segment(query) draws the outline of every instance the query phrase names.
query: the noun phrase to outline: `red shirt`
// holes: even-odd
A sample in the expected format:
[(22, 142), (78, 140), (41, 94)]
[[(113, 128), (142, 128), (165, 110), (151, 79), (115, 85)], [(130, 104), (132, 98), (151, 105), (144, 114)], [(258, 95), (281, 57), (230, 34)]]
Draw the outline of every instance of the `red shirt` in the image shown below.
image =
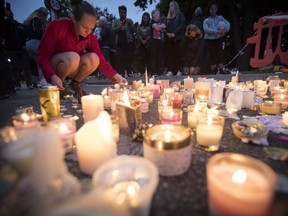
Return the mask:
[(101, 51), (97, 40), (93, 34), (91, 33), (86, 37), (80, 40), (78, 35), (75, 34), (73, 21), (69, 19), (59, 19), (51, 22), (48, 26), (43, 36), (40, 44), (38, 50), (37, 56), (39, 65), (43, 72), (47, 82), (51, 82), (51, 77), (56, 74), (50, 63), (51, 60), (54, 55), (64, 52), (75, 52), (81, 55), (85, 53), (93, 52), (97, 54), (99, 58), (100, 62), (99, 68), (101, 72), (105, 75), (112, 81), (116, 81), (112, 77), (117, 73), (112, 67), (105, 59)]

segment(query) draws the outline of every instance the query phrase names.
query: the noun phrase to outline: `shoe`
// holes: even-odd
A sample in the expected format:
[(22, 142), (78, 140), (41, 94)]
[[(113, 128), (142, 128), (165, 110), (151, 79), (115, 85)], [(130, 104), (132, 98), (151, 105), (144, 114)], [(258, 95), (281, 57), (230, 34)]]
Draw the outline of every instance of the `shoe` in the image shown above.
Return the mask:
[(176, 75), (177, 76), (182, 76), (182, 72), (180, 71), (178, 71)]
[(169, 76), (173, 76), (173, 73), (170, 71), (169, 71), (164, 75)]

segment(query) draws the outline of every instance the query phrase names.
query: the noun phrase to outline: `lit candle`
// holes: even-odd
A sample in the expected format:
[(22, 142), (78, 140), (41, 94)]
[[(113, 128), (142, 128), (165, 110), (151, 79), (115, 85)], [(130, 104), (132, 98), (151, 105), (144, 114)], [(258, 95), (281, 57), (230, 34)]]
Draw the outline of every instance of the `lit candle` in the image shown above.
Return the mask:
[(209, 204), (211, 213), (217, 215), (268, 215), (269, 208), (273, 197), (273, 194), (276, 183), (276, 177), (272, 169), (257, 159), (243, 155), (234, 153), (219, 153), (210, 158), (207, 164), (207, 182), (209, 198)]
[(210, 92), (210, 82), (199, 82), (199, 81), (195, 83), (195, 97), (196, 103), (199, 99), (199, 96), (203, 96), (203, 94), (206, 98), (206, 102), (209, 98)]
[(103, 97), (104, 109), (111, 109), (111, 97), (108, 95), (104, 95)]
[(273, 101), (264, 101), (259, 104), (259, 110), (261, 113), (270, 114), (279, 114), (280, 112), (280, 108), (281, 108), (280, 104), (278, 104)]
[(160, 175), (167, 176), (173, 176), (180, 175), (186, 172), (190, 165), (191, 159), (190, 129), (182, 126), (168, 125), (156, 125), (147, 129), (145, 132), (143, 143), (144, 157), (152, 161), (157, 167), (159, 171)]
[(75, 121), (73, 117), (69, 117), (71, 118), (66, 118), (56, 119), (48, 122), (48, 125), (53, 127), (56, 128), (56, 129), (60, 136), (65, 150), (67, 152), (72, 150), (74, 142), (74, 138), (76, 130), (76, 125)]
[(84, 122), (87, 122), (95, 119), (100, 114), (98, 113), (104, 110), (103, 101), (103, 99), (101, 95), (92, 95), (92, 94), (90, 95), (82, 96), (81, 99), (82, 106), (84, 119)]
[(201, 112), (200, 108), (203, 108), (198, 105), (198, 102), (196, 105), (192, 105), (188, 106), (188, 112), (187, 116), (188, 120), (188, 127), (192, 129), (196, 129), (198, 118), (199, 117), (202, 115), (202, 110)]
[(160, 86), (158, 85), (148, 85), (147, 90), (152, 91), (153, 92), (153, 96), (154, 98), (158, 98), (160, 95)]
[(189, 78), (184, 78), (184, 89), (192, 89), (194, 86), (194, 82), (193, 78), (187, 77)]
[(216, 151), (219, 149), (220, 143), (222, 137), (224, 124), (224, 117), (220, 116), (216, 116), (208, 115), (209, 116), (199, 117), (198, 116), (198, 120), (196, 128), (196, 133), (197, 145), (207, 151)]
[(37, 115), (34, 113), (21, 113), (23, 114), (19, 114), (12, 117), (12, 121), (15, 128), (18, 129), (23, 129), (28, 128), (39, 127), (41, 125), (37, 118)]
[(212, 88), (209, 102), (213, 104), (214, 103), (222, 103), (223, 97), (223, 92), (224, 88), (220, 86), (216, 86), (212, 87)]
[[(97, 169), (93, 176), (92, 180), (95, 191), (100, 193), (103, 199), (112, 204), (116, 204), (119, 206), (126, 207), (131, 215), (148, 216), (150, 209), (151, 201), (159, 180), (159, 174), (154, 164), (148, 160), (142, 157), (132, 156), (119, 156), (107, 162)], [(122, 212), (118, 212), (119, 215), (128, 215)]]
[(181, 125), (182, 123), (182, 117), (183, 111), (180, 109), (175, 109), (171, 110), (164, 110), (159, 113), (159, 117), (161, 121), (162, 124), (168, 124)]
[(109, 115), (106, 111), (102, 111), (96, 119), (92, 121), (89, 121), (82, 126), (77, 132), (75, 136), (75, 140), (77, 152), (77, 155), (79, 160), (80, 170), (87, 174), (92, 174), (101, 164), (110, 159), (116, 156), (117, 151), (115, 142), (112, 136), (112, 125), (111, 120)]
[(242, 108), (248, 108), (252, 106), (254, 102), (254, 99), (255, 95), (254, 91), (242, 91), (243, 98), (242, 99)]

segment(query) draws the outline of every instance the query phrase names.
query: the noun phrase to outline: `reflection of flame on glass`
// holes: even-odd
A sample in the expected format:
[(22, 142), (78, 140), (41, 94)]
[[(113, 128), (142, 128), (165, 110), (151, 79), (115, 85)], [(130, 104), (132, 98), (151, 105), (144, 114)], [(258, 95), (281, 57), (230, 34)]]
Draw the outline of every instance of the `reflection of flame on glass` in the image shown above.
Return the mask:
[(130, 106), (131, 106), (129, 99), (128, 93), (125, 91), (123, 94), (122, 100), (125, 105)]
[(59, 125), (59, 132), (62, 133), (68, 132), (68, 128), (66, 124), (64, 123), (63, 123)]
[(212, 115), (208, 115), (207, 118), (207, 123), (210, 125), (212, 125), (213, 120)]
[(120, 182), (115, 184), (113, 188), (114, 193), (116, 198), (116, 202), (119, 204), (126, 203), (132, 206), (133, 206), (133, 203), (135, 203), (135, 198), (140, 194), (141, 190), (140, 185), (135, 181), (123, 181), (125, 182)]
[(171, 138), (171, 134), (170, 130), (167, 130), (165, 133), (165, 141), (169, 142)]
[(242, 184), (246, 182), (247, 178), (247, 174), (244, 170), (240, 169), (239, 169), (235, 171), (232, 176), (232, 182), (236, 183), (237, 184)]

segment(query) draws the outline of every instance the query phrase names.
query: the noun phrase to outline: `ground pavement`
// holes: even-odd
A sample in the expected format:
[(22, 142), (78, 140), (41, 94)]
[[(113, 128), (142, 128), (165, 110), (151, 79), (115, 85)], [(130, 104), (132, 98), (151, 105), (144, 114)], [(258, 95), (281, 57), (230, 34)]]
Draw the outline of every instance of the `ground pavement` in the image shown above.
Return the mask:
[[(15, 114), (15, 110), (19, 107), (33, 106), (33, 108), (36, 113), (40, 113), (39, 101), (38, 96), (38, 89), (33, 89), (31, 90), (26, 88), (26, 85), (23, 84), (21, 90), (17, 91), (18, 94), (15, 96), (11, 96), (7, 99), (0, 99), (0, 128), (4, 126), (11, 125), (11, 117)], [(107, 79), (103, 79), (99, 80), (93, 77), (90, 77), (84, 81), (84, 88), (87, 92), (99, 94), (105, 87), (114, 85)], [(247, 81), (251, 80), (251, 81), (259, 79), (265, 79), (271, 75), (275, 75), (275, 73), (256, 73), (252, 74), (239, 74), (239, 79), (238, 77), (239, 82), (243, 81)], [(217, 80), (223, 80), (230, 81), (232, 75), (199, 75), (197, 76), (192, 76), (195, 81), (199, 77), (213, 78)], [(188, 76), (175, 76), (171, 77), (159, 76), (154, 79), (169, 79), (170, 83), (174, 81), (182, 81), (183, 84), (183, 79)], [(130, 85), (133, 80), (141, 80), (145, 83), (145, 77), (128, 77), (127, 79)], [(281, 79), (288, 79), (288, 73), (277, 73)]]

